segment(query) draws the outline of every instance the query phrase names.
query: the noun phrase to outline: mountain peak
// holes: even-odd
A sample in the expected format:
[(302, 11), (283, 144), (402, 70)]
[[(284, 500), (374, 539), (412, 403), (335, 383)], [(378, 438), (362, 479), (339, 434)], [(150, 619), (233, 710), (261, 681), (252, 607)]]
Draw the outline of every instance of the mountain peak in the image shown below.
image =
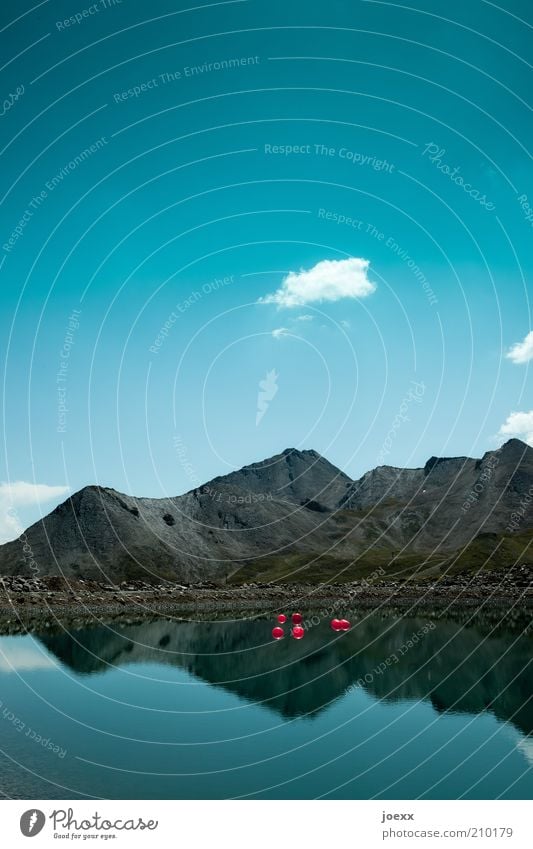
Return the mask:
[(465, 456), (451, 457), (442, 457), (432, 456), (426, 463), (424, 467), (424, 473), (426, 476), (438, 466), (442, 464), (457, 466), (471, 461), (471, 459)]
[(289, 456), (293, 455), (300, 456), (307, 456), (307, 457), (324, 459), (318, 452), (312, 449), (306, 449), (286, 448), (281, 453), (282, 456)]
[(347, 486), (351, 483), (351, 479), (316, 451), (287, 448), (280, 453), (215, 479), (208, 484), (207, 488), (239, 490), (248, 493), (266, 493), (273, 499), (300, 505), (311, 500), (317, 502), (329, 509), (336, 507)]
[(500, 447), (499, 451), (504, 453), (518, 450), (524, 453), (528, 451), (531, 447), (525, 442), (517, 438), (512, 438), (507, 441)]

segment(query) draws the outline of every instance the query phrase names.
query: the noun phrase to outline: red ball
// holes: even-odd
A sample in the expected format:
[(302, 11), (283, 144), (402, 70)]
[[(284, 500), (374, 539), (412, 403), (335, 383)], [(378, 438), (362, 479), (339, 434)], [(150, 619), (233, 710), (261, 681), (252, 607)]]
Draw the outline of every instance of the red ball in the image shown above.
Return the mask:
[(277, 618), (277, 621), (282, 624), (285, 623), (287, 618), (285, 614), (279, 614)]
[(332, 619), (330, 624), (331, 628), (335, 631), (339, 631), (342, 630), (341, 621), (342, 620), (336, 619)]
[(295, 639), (299, 639), (298, 640), (303, 638), (305, 633), (304, 629), (299, 625), (295, 625), (292, 629), (292, 635)]
[(292, 621), (294, 625), (298, 624), (298, 625), (302, 623), (303, 618), (301, 613), (293, 613), (292, 616)]
[(346, 631), (350, 629), (351, 625), (349, 621), (345, 619), (341, 619), (339, 623), (340, 627), (340, 630)]
[(277, 640), (282, 639), (284, 636), (284, 632), (283, 628), (277, 626), (273, 628), (272, 633), (272, 637)]

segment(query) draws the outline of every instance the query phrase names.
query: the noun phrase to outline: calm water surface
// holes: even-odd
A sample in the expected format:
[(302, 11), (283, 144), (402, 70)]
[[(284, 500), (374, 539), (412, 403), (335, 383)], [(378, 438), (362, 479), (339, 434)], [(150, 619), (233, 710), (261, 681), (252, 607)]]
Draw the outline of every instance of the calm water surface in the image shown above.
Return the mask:
[(336, 635), (325, 621), (307, 630), (304, 640), (271, 641), (271, 620), (190, 623), (164, 620), (109, 624), (69, 631), (47, 622), (40, 634), (0, 637), (0, 791), (13, 798), (292, 798), (533, 798), (533, 696), (532, 638), (515, 629), (478, 624), (354, 613), (352, 631)]

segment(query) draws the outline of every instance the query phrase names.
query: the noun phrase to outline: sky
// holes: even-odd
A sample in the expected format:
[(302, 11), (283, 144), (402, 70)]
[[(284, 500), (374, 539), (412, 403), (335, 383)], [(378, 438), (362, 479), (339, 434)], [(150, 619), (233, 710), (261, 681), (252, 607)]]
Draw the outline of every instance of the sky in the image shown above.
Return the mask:
[(180, 2), (4, 0), (0, 12), (2, 103), (0, 108), (1, 206), (0, 270), (3, 442), (0, 464), (0, 540), (7, 540), (80, 487), (95, 483), (139, 496), (174, 496), (223, 473), (291, 448), (314, 449), (355, 478), (377, 465), (422, 466), (430, 456), (480, 456), (514, 435), (533, 444), (530, 362), (533, 348), (529, 293), (532, 276), (533, 188), (531, 165), (531, 4), (525, 0), (397, 3), (372, 0), (320, 3), (249, 0), (191, 5)]

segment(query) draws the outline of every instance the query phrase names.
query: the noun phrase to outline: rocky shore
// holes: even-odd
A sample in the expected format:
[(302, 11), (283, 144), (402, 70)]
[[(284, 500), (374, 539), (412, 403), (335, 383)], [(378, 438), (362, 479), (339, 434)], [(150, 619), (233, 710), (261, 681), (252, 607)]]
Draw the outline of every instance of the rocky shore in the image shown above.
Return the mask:
[(509, 569), (458, 574), (431, 581), (397, 580), (361, 581), (339, 584), (267, 584), (251, 583), (230, 587), (207, 582), (191, 585), (168, 583), (154, 585), (141, 581), (124, 582), (118, 585), (86, 580), (68, 580), (58, 577), (31, 578), (12, 576), (0, 578), (0, 623), (27, 623), (48, 616), (52, 618), (90, 618), (94, 616), (172, 614), (186, 618), (206, 615), (217, 617), (242, 612), (261, 615), (281, 609), (296, 607), (311, 614), (331, 610), (331, 616), (356, 608), (392, 608), (407, 612), (460, 610), (495, 609), (502, 615), (531, 619), (533, 612), (533, 568), (528, 565), (520, 565)]

